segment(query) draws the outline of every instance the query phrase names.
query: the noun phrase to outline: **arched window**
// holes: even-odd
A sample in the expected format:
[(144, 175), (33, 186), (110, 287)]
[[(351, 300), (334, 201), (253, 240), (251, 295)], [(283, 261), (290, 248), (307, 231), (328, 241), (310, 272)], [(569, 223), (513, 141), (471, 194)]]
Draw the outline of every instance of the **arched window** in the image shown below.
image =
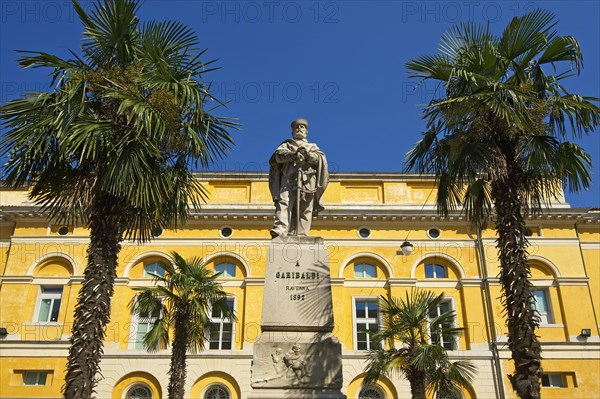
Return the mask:
[(128, 390), (126, 395), (126, 399), (152, 399), (152, 392), (151, 390), (147, 385), (143, 384), (135, 384)]
[(235, 277), (236, 275), (236, 266), (234, 263), (228, 262), (222, 262), (224, 263), (219, 263), (215, 265), (215, 273), (221, 273), (220, 277)]
[(383, 391), (378, 387), (373, 385), (368, 385), (370, 386), (363, 387), (360, 391), (358, 397), (360, 399), (385, 399), (386, 397)]
[(206, 391), (203, 399), (229, 399), (232, 397), (231, 396), (228, 389), (224, 386), (219, 384), (215, 384), (215, 385), (210, 386)]
[(447, 269), (445, 266), (437, 264), (425, 264), (425, 277), (428, 278), (448, 278), (448, 274)]
[(354, 277), (357, 278), (375, 278), (376, 276), (376, 268), (374, 265), (366, 263), (358, 263), (354, 265)]
[(164, 265), (160, 262), (151, 262), (153, 263), (148, 263), (144, 265), (144, 277), (153, 277), (157, 276), (164, 277), (165, 273)]

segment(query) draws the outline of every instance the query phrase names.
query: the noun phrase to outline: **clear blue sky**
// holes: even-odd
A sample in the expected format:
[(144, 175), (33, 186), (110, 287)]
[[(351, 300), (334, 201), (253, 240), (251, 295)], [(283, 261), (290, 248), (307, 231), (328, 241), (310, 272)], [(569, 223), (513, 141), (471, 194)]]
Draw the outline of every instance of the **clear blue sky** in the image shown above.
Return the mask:
[[(420, 117), (423, 106), (432, 96), (436, 86), (427, 84), (414, 91), (415, 81), (408, 79), (404, 65), (409, 58), (435, 52), (441, 35), (454, 23), (468, 20), (489, 21), (493, 30), (499, 33), (512, 17), (540, 7), (552, 10), (559, 19), (559, 34), (575, 36), (580, 42), (584, 56), (585, 67), (579, 79), (572, 79), (566, 86), (573, 92), (600, 98), (600, 9), (598, 1), (407, 1), (403, 2), (385, 1), (185, 1), (147, 0), (138, 16), (143, 20), (177, 19), (193, 27), (201, 39), (201, 46), (207, 48), (206, 60), (216, 58), (221, 69), (211, 74), (215, 96), (231, 102), (221, 114), (238, 117), (243, 131), (233, 133), (237, 147), (212, 169), (244, 171), (266, 170), (268, 158), (276, 146), (290, 134), (289, 122), (299, 116), (309, 119), (309, 139), (324, 149), (333, 171), (401, 171), (404, 154), (418, 140), (424, 125)], [(48, 1), (0, 1), (0, 82), (0, 102), (17, 97), (27, 91), (48, 89), (48, 70), (20, 70), (16, 65), (15, 49), (44, 51), (67, 57), (69, 48), (78, 53), (82, 28), (68, 0)], [(594, 158), (594, 184), (589, 192), (567, 195), (567, 200), (574, 207), (600, 207), (600, 135), (598, 131), (580, 142)]]

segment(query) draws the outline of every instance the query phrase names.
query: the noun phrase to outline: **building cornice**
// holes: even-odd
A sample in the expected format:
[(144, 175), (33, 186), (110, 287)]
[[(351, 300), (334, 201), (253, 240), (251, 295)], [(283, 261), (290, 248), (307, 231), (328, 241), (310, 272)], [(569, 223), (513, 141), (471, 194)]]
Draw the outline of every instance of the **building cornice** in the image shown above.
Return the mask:
[[(326, 205), (327, 209), (321, 212), (315, 217), (315, 221), (331, 223), (352, 221), (357, 222), (406, 222), (417, 223), (421, 222), (454, 223), (463, 223), (468, 222), (464, 214), (454, 213), (444, 217), (437, 214), (433, 205), (426, 206), (410, 204), (378, 205)], [(269, 221), (273, 220), (274, 209), (271, 204), (203, 204), (200, 210), (190, 212), (188, 224), (210, 221), (243, 222)], [(597, 212), (578, 208), (552, 208), (539, 215), (531, 215), (526, 218), (529, 223), (542, 222), (600, 224), (600, 216)], [(34, 205), (25, 205), (23, 206), (5, 206), (0, 209), (0, 219), (5, 221), (24, 220), (48, 220), (48, 214), (41, 211), (39, 207)]]

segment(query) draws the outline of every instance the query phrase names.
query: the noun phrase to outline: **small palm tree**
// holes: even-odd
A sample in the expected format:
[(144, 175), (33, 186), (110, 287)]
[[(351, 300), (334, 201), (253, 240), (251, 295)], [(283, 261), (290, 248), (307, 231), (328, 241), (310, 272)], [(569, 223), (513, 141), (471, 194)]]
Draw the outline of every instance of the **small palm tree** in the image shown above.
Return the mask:
[[(141, 292), (134, 297), (130, 304), (131, 311), (141, 317), (151, 314), (159, 315), (153, 326), (145, 335), (143, 341), (146, 348), (152, 351), (166, 348), (170, 343), (172, 350), (169, 374), (168, 399), (183, 399), (186, 376), (186, 356), (188, 351), (194, 352), (203, 350), (207, 339), (206, 332), (210, 327), (209, 310), (220, 312), (224, 318), (231, 320), (235, 318), (233, 311), (227, 304), (227, 296), (216, 279), (220, 273), (214, 274), (199, 257), (186, 260), (176, 252), (172, 252), (173, 265), (164, 264), (164, 276), (154, 275), (155, 287), (136, 289)], [(171, 329), (173, 338), (171, 342)]]
[(426, 399), (427, 391), (440, 397), (460, 397), (461, 387), (468, 387), (476, 374), (476, 367), (469, 361), (450, 361), (443, 343), (455, 341), (462, 329), (454, 327), (455, 319), (455, 311), (439, 311), (444, 299), (444, 294), (436, 295), (431, 291), (413, 290), (406, 294), (406, 299), (381, 297), (380, 310), (383, 317), (383, 328), (371, 336), (374, 341), (387, 342), (389, 349), (381, 348), (370, 350), (364, 385), (375, 381), (382, 375), (388, 375), (394, 372), (399, 372), (406, 377), (410, 384), (412, 399)]
[(204, 189), (190, 171), (190, 165), (205, 166), (222, 155), (233, 144), (227, 130), (234, 126), (230, 120), (214, 116), (204, 107), (211, 98), (203, 81), (204, 73), (211, 70), (199, 59), (203, 52), (197, 49), (198, 37), (183, 24), (171, 21), (141, 23), (136, 15), (139, 9), (139, 0), (108, 0), (96, 3), (88, 14), (77, 1), (73, 0), (73, 5), (84, 27), (82, 54), (66, 60), (44, 52), (24, 52), (18, 63), (24, 68), (52, 68), (52, 91), (35, 93), (8, 102), (0, 108), (0, 117), (6, 132), (0, 141), (0, 155), (9, 157), (3, 173), (7, 183), (14, 186), (29, 184), (31, 197), (59, 221), (87, 225), (90, 230), (90, 242), (83, 284), (79, 294), (71, 336), (64, 393), (67, 398), (90, 398), (94, 390), (110, 308), (120, 243), (125, 238), (149, 241), (155, 228), (174, 228), (185, 221), (191, 208), (196, 209), (205, 198)]
[(527, 212), (538, 212), (562, 194), (561, 182), (574, 192), (590, 186), (591, 157), (581, 148), (566, 139), (570, 136), (579, 137), (594, 131), (600, 125), (600, 108), (593, 103), (596, 99), (571, 93), (562, 86), (565, 79), (579, 73), (584, 61), (577, 40), (570, 36), (559, 36), (554, 29), (556, 22), (553, 13), (539, 9), (523, 16), (513, 18), (500, 36), (494, 35), (488, 27), (469, 22), (456, 26), (443, 36), (438, 55), (416, 57), (406, 64), (411, 77), (439, 82), (440, 94), (425, 108), (424, 117), (429, 129), (406, 156), (406, 169), (424, 173), (434, 173), (438, 181), (437, 209), (443, 216), (462, 208), (479, 231), (492, 217), (496, 228), (503, 302), (506, 311), (508, 342), (516, 372), (509, 377), (513, 388), (522, 399), (540, 399), (541, 347), (535, 332), (540, 320), (531, 306), (531, 300), (525, 219)]

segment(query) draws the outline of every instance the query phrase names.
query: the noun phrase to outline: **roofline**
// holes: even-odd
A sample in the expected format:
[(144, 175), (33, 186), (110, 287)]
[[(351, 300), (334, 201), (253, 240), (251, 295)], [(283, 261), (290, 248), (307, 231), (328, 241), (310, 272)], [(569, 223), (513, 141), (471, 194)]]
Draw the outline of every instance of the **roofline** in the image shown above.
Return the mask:
[[(417, 181), (422, 180), (431, 181), (435, 181), (435, 174), (422, 174), (414, 172), (370, 172), (366, 171), (354, 172), (329, 172), (330, 180), (336, 181), (343, 180), (373, 180), (400, 181)], [(226, 180), (237, 180), (241, 179), (252, 180), (267, 180), (269, 175), (269, 171), (252, 171), (234, 170), (212, 171), (205, 171), (201, 170), (191, 172), (200, 180), (209, 180), (213, 179)]]

